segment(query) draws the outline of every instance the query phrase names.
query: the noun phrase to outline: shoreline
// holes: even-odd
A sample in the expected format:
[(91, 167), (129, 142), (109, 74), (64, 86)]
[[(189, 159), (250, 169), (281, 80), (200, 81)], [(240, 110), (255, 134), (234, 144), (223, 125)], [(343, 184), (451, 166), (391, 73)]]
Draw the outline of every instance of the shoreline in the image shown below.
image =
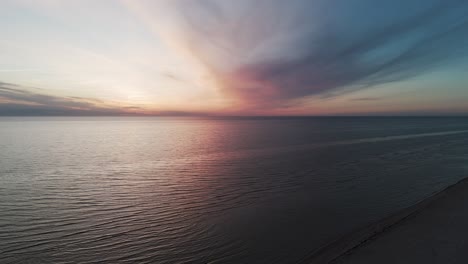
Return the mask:
[(389, 232), (394, 228), (404, 223), (411, 218), (416, 216), (429, 206), (435, 202), (446, 196), (453, 190), (462, 185), (468, 183), (468, 177), (454, 183), (413, 205), (401, 210), (367, 226), (345, 235), (318, 249), (303, 259), (300, 263), (314, 264), (331, 263), (346, 255), (348, 255), (371, 243), (376, 239)]

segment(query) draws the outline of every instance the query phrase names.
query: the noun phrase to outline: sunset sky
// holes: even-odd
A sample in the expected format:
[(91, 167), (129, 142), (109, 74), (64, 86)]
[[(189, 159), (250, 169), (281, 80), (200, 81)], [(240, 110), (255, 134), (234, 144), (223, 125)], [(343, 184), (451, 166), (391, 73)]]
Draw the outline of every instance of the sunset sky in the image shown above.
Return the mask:
[(235, 0), (1, 0), (0, 8), (0, 115), (103, 115), (126, 114), (174, 115), (419, 115), (468, 114), (468, 1), (461, 0)]

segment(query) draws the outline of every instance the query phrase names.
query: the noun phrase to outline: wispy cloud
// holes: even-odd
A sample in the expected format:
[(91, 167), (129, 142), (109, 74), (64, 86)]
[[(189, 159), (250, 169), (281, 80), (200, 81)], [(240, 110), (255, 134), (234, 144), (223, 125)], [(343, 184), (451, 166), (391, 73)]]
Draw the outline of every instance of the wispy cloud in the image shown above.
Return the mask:
[(417, 76), (460, 57), (466, 53), (468, 42), (468, 2), (460, 0), (432, 1), (415, 0), (405, 1), (372, 1), (368, 0), (328, 1), (237, 1), (235, 5), (229, 1), (203, 0), (179, 1), (176, 7), (184, 21), (184, 34), (188, 46), (207, 66), (225, 91), (238, 98), (249, 107), (274, 107), (292, 100), (308, 96), (331, 97), (345, 93), (386, 83), (400, 81)]

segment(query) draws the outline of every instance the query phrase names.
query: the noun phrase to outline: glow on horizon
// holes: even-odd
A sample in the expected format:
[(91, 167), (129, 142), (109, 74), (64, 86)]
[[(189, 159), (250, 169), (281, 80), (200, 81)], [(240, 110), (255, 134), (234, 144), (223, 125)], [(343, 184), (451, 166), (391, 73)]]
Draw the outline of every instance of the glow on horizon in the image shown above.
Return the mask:
[[(159, 1), (131, 0), (111, 1), (5, 0), (0, 11), (0, 58), (0, 115), (34, 112), (76, 114), (91, 112), (97, 114), (202, 114), (225, 115), (320, 115), (365, 114), (468, 114), (468, 77), (463, 73), (468, 67), (465, 50), (468, 5), (454, 0), (434, 11), (440, 1), (386, 1), (388, 15), (380, 20), (365, 19), (352, 4), (336, 1), (259, 1), (187, 0)], [(376, 15), (383, 11), (369, 0), (356, 0)], [(401, 29), (388, 21), (397, 21), (411, 29)], [(378, 32), (372, 23), (376, 23), (386, 30)], [(327, 19), (326, 12), (335, 16)]]

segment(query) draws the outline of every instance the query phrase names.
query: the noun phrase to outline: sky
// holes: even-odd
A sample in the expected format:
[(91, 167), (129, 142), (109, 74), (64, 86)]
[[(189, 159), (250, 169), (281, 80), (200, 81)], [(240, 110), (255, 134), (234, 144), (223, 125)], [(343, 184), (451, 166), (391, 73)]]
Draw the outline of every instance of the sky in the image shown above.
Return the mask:
[(373, 115), (468, 115), (468, 1), (462, 0), (241, 0), (1, 0), (0, 5), (0, 115)]

